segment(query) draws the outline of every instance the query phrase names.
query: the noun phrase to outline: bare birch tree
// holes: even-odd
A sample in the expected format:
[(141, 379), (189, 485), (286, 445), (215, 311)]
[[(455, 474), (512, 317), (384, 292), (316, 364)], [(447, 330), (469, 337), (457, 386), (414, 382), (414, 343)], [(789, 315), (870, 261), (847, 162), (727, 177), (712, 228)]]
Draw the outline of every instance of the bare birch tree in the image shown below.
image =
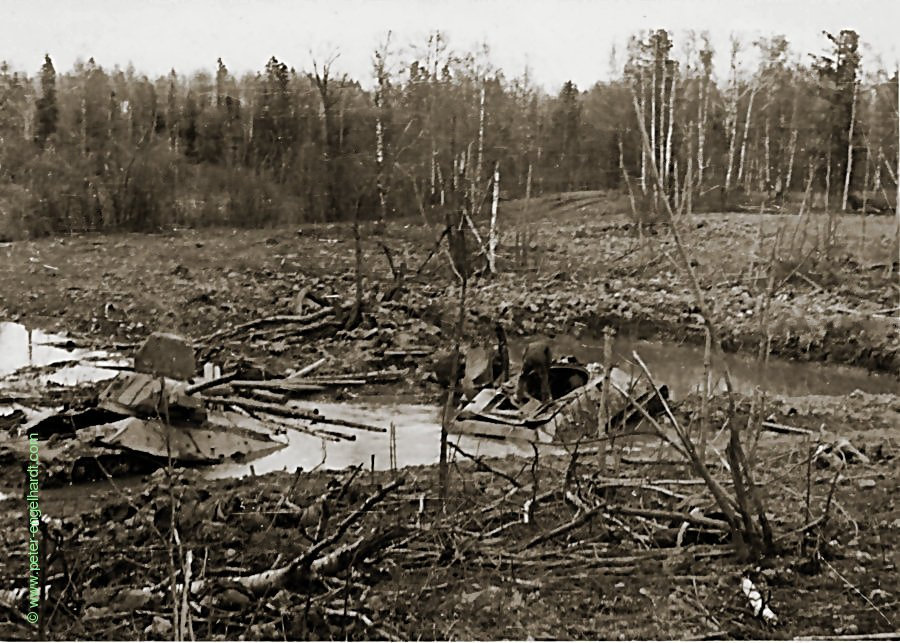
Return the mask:
[(896, 216), (897, 221), (896, 226), (895, 240), (897, 247), (898, 257), (900, 257), (900, 63), (898, 63), (896, 76), (897, 80), (897, 125), (898, 144), (897, 157), (896, 188), (895, 204)]
[[(669, 92), (669, 110), (668, 127), (666, 139), (664, 172), (666, 176), (671, 175), (673, 158), (672, 141), (674, 125), (677, 81), (678, 76), (677, 71), (677, 63), (673, 61), (672, 66), (671, 80)], [(677, 199), (678, 189), (676, 184), (675, 193)]]
[(755, 96), (758, 90), (758, 86), (755, 82), (751, 89), (744, 124), (741, 143), (739, 164), (737, 176), (737, 184), (744, 178), (744, 171), (747, 145), (748, 135), (750, 130), (752, 110)]
[(496, 250), (498, 243), (499, 234), (498, 227), (498, 211), (500, 191), (500, 177), (499, 162), (495, 162), (493, 174), (493, 188), (489, 234), (488, 249), (488, 264), (491, 274), (496, 273)]
[(704, 33), (704, 47), (700, 53), (700, 57), (703, 73), (699, 86), (697, 134), (698, 138), (697, 159), (697, 185), (698, 191), (702, 189), (704, 171), (706, 166), (705, 155), (705, 146), (707, 127), (713, 51), (709, 45), (708, 36)]
[(739, 92), (737, 70), (737, 58), (741, 48), (740, 40), (732, 33), (731, 40), (731, 61), (730, 65), (731, 73), (730, 100), (727, 107), (726, 118), (726, 129), (728, 133), (728, 153), (724, 188), (726, 193), (730, 190), (732, 178), (736, 148)]
[(851, 110), (850, 121), (848, 131), (847, 159), (841, 209), (844, 213), (846, 211), (853, 164), (853, 140), (856, 115), (856, 109), (858, 89), (858, 83), (854, 80), (851, 104)]
[(387, 63), (391, 34), (390, 30), (381, 48), (374, 53), (374, 70), (376, 78), (374, 97), (376, 124), (376, 148), (375, 152), (376, 172), (376, 186), (379, 203), (379, 214), (382, 219), (387, 216), (388, 208), (389, 173), (392, 163), (386, 159), (385, 132), (389, 98), (388, 94), (390, 81)]

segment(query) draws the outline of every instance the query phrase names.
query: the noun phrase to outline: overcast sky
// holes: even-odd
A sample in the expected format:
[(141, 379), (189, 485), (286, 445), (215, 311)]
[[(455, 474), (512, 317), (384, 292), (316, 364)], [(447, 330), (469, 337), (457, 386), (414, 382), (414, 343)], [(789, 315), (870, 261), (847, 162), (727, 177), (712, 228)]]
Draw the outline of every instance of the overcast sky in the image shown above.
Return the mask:
[(441, 29), (454, 49), (471, 49), (484, 40), (491, 46), (491, 60), (511, 77), (521, 74), (527, 63), (535, 81), (553, 92), (568, 78), (585, 88), (609, 75), (611, 45), (622, 51), (629, 35), (639, 30), (662, 27), (674, 31), (676, 52), (680, 50), (682, 29), (709, 30), (717, 53), (717, 72), (720, 78), (727, 74), (729, 32), (737, 32), (747, 41), (759, 35), (785, 34), (799, 53), (821, 52), (827, 43), (821, 30), (856, 29), (869, 47), (863, 54), (867, 60), (880, 55), (887, 67), (895, 66), (900, 53), (896, 31), (900, 22), (900, 0), (593, 0), (253, 0), (0, 0), (0, 58), (31, 74), (37, 73), (45, 52), (50, 54), (58, 71), (70, 70), (76, 60), (92, 57), (105, 67), (134, 65), (138, 71), (155, 77), (173, 68), (184, 75), (203, 68), (211, 71), (220, 55), (233, 73), (260, 70), (271, 55), (301, 70), (311, 67), (311, 54), (321, 57), (338, 48), (342, 54), (334, 67), (370, 85), (372, 51), (391, 29), (399, 54), (410, 43), (425, 43), (430, 30)]

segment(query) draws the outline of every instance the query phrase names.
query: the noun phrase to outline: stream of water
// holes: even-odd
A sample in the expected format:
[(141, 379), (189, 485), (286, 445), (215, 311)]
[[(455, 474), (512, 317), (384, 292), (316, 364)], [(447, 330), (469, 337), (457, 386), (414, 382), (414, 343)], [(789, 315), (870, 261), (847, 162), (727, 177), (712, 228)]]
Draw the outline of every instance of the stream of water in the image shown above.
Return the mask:
[[(760, 373), (754, 358), (735, 354), (725, 356), (737, 391), (746, 394), (763, 383), (769, 393), (786, 396), (847, 394), (857, 389), (870, 393), (897, 393), (899, 384), (896, 375), (869, 373), (863, 369), (822, 363), (804, 363), (772, 358), (764, 375)], [(287, 429), (285, 448), (247, 463), (225, 463), (207, 468), (206, 475), (213, 478), (241, 476), (279, 470), (312, 469), (318, 467), (334, 469), (363, 464), (378, 469), (390, 467), (390, 433), (351, 431), (357, 438), (351, 441), (328, 442), (298, 430)], [(54, 364), (78, 362), (40, 375), (40, 383), (72, 384), (109, 378), (117, 374), (115, 370), (103, 368), (97, 363), (128, 363), (115, 354), (65, 346), (66, 336), (27, 329), (19, 324), (0, 321), (0, 378), (7, 377), (25, 367), (48, 367)], [(382, 397), (349, 403), (301, 401), (296, 406), (318, 409), (323, 416), (387, 427), (395, 425), (397, 467), (434, 464), (439, 458), (440, 409), (436, 406), (409, 403)], [(697, 390), (703, 374), (703, 350), (695, 346), (617, 338), (613, 348), (616, 364), (638, 376), (640, 370), (633, 362), (632, 351), (637, 351), (659, 384), (667, 384), (672, 398), (677, 399)], [(531, 445), (461, 436), (451, 436), (466, 452), (485, 456), (532, 455)], [(557, 337), (552, 342), (556, 356), (571, 354), (584, 363), (603, 361), (602, 342), (571, 337)], [(521, 355), (523, 342), (511, 342), (510, 350), (514, 360)], [(724, 383), (719, 372), (714, 369), (714, 380), (719, 390), (724, 390)]]
[[(756, 386), (763, 386), (771, 394), (784, 396), (825, 395), (845, 395), (857, 389), (874, 394), (899, 392), (900, 386), (897, 374), (873, 373), (862, 368), (818, 362), (801, 362), (771, 357), (764, 374), (759, 371), (755, 358), (742, 354), (726, 354), (725, 358), (737, 393), (750, 394)], [(697, 391), (703, 378), (703, 348), (695, 345), (617, 338), (613, 346), (614, 363), (637, 377), (641, 372), (631, 354), (635, 350), (647, 366), (658, 384), (666, 384), (673, 398), (678, 399), (693, 391)], [(567, 337), (557, 338), (552, 342), (557, 354), (572, 354), (584, 363), (603, 361), (602, 340)], [(713, 380), (718, 391), (725, 391), (725, 385), (721, 370), (713, 363)], [(511, 346), (514, 355), (521, 355), (521, 342)]]

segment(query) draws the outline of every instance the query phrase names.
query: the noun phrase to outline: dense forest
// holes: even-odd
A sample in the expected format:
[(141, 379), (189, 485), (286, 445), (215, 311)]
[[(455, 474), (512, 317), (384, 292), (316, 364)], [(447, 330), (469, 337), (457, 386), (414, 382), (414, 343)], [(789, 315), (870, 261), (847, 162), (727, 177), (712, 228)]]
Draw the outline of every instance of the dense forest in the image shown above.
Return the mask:
[[(858, 208), (861, 197), (890, 208), (895, 192), (898, 149), (897, 74), (880, 68), (864, 75), (858, 33), (823, 34), (821, 53), (796, 52), (782, 35), (746, 43), (732, 36), (730, 52), (715, 52), (704, 34), (685, 33), (678, 44), (665, 29), (632, 36), (627, 51), (611, 56), (612, 80), (582, 89), (567, 81), (556, 96), (542, 91), (525, 75), (510, 79), (492, 65), (487, 47), (474, 53), (455, 53), (441, 34), (435, 33), (425, 45), (401, 56), (388, 36), (372, 57), (372, 75), (364, 84), (335, 72), (336, 57), (315, 61), (302, 72), (272, 57), (262, 71), (237, 78), (220, 59), (214, 72), (149, 78), (133, 69), (105, 69), (92, 59), (60, 74), (49, 55), (35, 78), (0, 64), (0, 235), (11, 237), (86, 230), (148, 230), (171, 224), (249, 226), (381, 216), (438, 216), (460, 176), (471, 186), (475, 209), (490, 193), (491, 182), (499, 176), (502, 199), (572, 190), (619, 189), (641, 208), (659, 201), (649, 166), (658, 166), (666, 194), (675, 205), (688, 194), (694, 209), (725, 209), (743, 195), (761, 195), (772, 203), (811, 189), (834, 211)], [(715, 78), (714, 57), (729, 57), (729, 77)], [(650, 138), (649, 148), (642, 147), (638, 113)], [(742, 62), (751, 51), (759, 62), (752, 70)]]

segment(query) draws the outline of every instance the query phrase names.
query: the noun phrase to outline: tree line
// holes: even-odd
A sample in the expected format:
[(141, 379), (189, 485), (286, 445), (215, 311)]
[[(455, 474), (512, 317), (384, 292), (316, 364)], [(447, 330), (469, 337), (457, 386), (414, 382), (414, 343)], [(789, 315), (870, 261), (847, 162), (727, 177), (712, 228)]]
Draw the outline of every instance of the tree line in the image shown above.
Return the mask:
[[(419, 214), (440, 219), (464, 179), (479, 212), (496, 176), (504, 199), (564, 191), (604, 189), (627, 192), (636, 208), (652, 209), (663, 197), (675, 204), (688, 197), (692, 209), (722, 209), (751, 194), (776, 203), (798, 193), (815, 192), (834, 210), (859, 209), (861, 200), (887, 208), (896, 188), (898, 147), (897, 74), (882, 68), (863, 74), (861, 40), (854, 30), (824, 35), (820, 54), (801, 56), (782, 35), (744, 43), (733, 35), (727, 52), (715, 52), (707, 34), (684, 33), (678, 48), (671, 32), (658, 30), (632, 36), (626, 51), (612, 54), (610, 80), (583, 89), (568, 81), (554, 96), (537, 87), (526, 72), (512, 79), (491, 64), (488, 47), (470, 53), (453, 51), (440, 32), (406, 55), (397, 54), (388, 36), (372, 57), (371, 89), (336, 71), (336, 56), (313, 61), (312, 70), (300, 71), (273, 57), (260, 72), (235, 77), (220, 58), (214, 72), (148, 78), (132, 68), (107, 70), (90, 58), (59, 74), (49, 54), (35, 78), (0, 63), (0, 235), (124, 229), (147, 230), (173, 224), (249, 226)], [(731, 69), (726, 78), (715, 78), (714, 59), (726, 55)], [(754, 49), (759, 63), (749, 70), (741, 60)], [(649, 150), (641, 144), (639, 117), (650, 137)], [(650, 163), (659, 170), (664, 195), (651, 177)]]

